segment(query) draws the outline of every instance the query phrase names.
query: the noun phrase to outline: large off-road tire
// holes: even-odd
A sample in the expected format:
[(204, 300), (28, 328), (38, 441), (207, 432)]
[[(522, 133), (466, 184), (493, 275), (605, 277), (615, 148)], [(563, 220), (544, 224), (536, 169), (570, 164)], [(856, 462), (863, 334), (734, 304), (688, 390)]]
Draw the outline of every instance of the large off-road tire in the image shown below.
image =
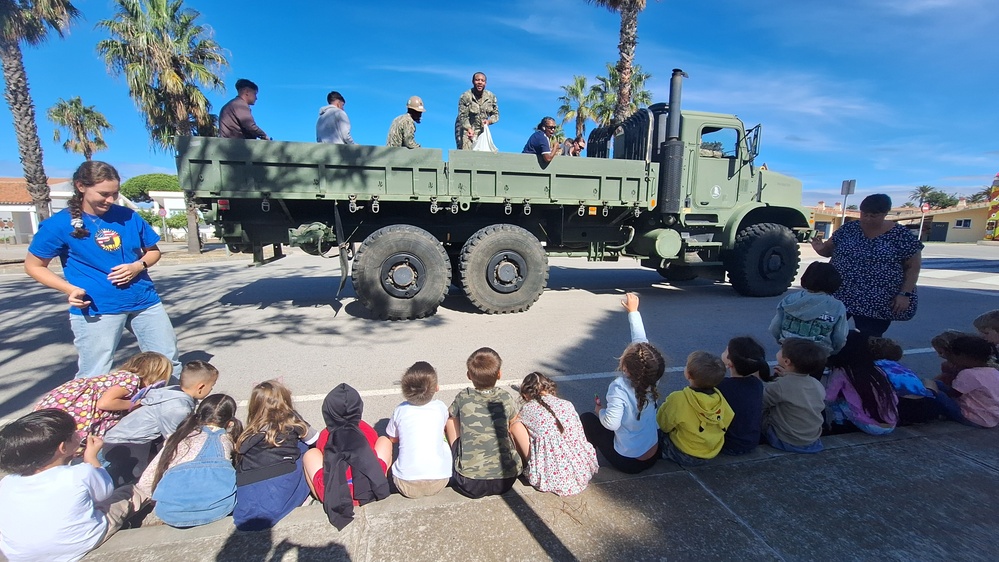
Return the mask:
[(774, 296), (784, 293), (792, 283), (796, 275), (799, 263), (799, 251), (796, 238), (790, 229), (782, 225), (771, 223), (761, 223), (748, 226), (738, 232), (734, 246), (726, 255), (725, 264), (732, 287), (741, 295), (761, 297)]
[(672, 263), (664, 267), (660, 267), (656, 270), (667, 282), (682, 282), (694, 280), (698, 277), (697, 270), (689, 265), (677, 263)]
[(376, 316), (382, 319), (398, 320), (420, 318), (434, 314), (447, 292), (451, 277), (450, 263), (441, 243), (425, 230), (409, 225), (394, 225), (379, 229), (367, 237), (357, 250), (352, 270), (352, 282), (359, 301)]
[(508, 224), (498, 224), (483, 228), (470, 237), (462, 249), (460, 260), (460, 270), (461, 286), (474, 306), (488, 314), (520, 312), (528, 309), (539, 298), (547, 283), (549, 273), (546, 253), (537, 238), (523, 228)]

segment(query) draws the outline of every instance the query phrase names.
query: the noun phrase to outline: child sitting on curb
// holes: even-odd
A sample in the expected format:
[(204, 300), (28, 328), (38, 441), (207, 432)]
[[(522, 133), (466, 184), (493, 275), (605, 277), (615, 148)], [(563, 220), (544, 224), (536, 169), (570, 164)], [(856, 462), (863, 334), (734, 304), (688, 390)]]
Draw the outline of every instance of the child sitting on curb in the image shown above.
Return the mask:
[(721, 451), (725, 437), (725, 432), (734, 417), (734, 413), (722, 394), (715, 388), (725, 378), (725, 366), (721, 359), (705, 351), (695, 351), (688, 356), (683, 376), (691, 383), (682, 390), (671, 393), (659, 409), (657, 415), (658, 425), (665, 434), (663, 456), (683, 466), (697, 466), (716, 456)]
[(763, 397), (763, 421), (762, 428), (767, 441), (773, 448), (796, 453), (816, 453), (824, 449), (820, 438), (823, 426), (826, 391), (821, 382), (811, 375), (822, 372), (829, 354), (822, 346), (811, 341), (799, 338), (786, 338), (783, 343), (777, 357), (780, 376), (774, 381), (766, 384)]
[(511, 489), (522, 470), (522, 461), (510, 432), (523, 432), (522, 439), (527, 440), (526, 430), (517, 418), (517, 408), (510, 393), (495, 386), (501, 375), (501, 358), (492, 348), (484, 347), (473, 352), (466, 362), (467, 377), (474, 385), (458, 393), (449, 409), (450, 416), (445, 426), (445, 431), (454, 456), (453, 489), (469, 498), (479, 498), (489, 495), (499, 495)]

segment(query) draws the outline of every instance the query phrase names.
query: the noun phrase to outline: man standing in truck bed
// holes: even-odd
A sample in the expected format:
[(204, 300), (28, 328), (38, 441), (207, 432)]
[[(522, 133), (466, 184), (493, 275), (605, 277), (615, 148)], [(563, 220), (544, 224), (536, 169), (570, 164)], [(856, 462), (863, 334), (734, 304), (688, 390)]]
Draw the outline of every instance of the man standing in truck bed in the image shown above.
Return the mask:
[(218, 136), (222, 138), (249, 139), (257, 139), (270, 140), (265, 132), (257, 126), (249, 106), (256, 104), (258, 89), (257, 85), (248, 79), (239, 79), (236, 83), (237, 96), (224, 105), (219, 114), (219, 129)]
[(477, 71), (472, 77), (472, 88), (461, 94), (458, 104), (458, 114), (455, 125), (456, 133), (456, 144), (458, 149), (471, 150), (474, 143), (486, 124), (495, 124), (499, 119), (498, 103), (494, 94), (486, 89), (486, 74)]
[(415, 135), (416, 123), (420, 122), (422, 114), (425, 109), (421, 98), (417, 96), (413, 96), (409, 98), (407, 105), (407, 113), (401, 115), (395, 118), (391, 123), (386, 142), (386, 146), (393, 147), (420, 148), (420, 146), (415, 140)]

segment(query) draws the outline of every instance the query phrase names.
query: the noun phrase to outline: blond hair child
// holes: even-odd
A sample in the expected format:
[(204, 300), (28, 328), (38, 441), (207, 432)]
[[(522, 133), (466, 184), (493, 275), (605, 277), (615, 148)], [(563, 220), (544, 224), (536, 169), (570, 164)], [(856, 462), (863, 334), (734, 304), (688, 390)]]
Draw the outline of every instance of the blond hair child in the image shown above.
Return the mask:
[(722, 449), (727, 428), (734, 418), (734, 412), (722, 394), (715, 388), (725, 377), (726, 367), (720, 358), (704, 351), (694, 351), (689, 356), (683, 373), (689, 384), (685, 389), (671, 393), (659, 409), (657, 415), (658, 425), (665, 434), (663, 456), (683, 466), (695, 466), (715, 457)]

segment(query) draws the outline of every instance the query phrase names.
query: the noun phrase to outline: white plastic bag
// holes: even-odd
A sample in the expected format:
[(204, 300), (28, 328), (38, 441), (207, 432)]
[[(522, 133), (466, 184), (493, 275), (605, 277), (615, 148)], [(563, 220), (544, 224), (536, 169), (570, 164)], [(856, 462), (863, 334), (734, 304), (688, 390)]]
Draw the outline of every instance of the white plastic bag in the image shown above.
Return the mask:
[(499, 151), (494, 144), (489, 130), (488, 125), (483, 125), (483, 132), (479, 134), (472, 147), (472, 151), (486, 151), (495, 153)]

